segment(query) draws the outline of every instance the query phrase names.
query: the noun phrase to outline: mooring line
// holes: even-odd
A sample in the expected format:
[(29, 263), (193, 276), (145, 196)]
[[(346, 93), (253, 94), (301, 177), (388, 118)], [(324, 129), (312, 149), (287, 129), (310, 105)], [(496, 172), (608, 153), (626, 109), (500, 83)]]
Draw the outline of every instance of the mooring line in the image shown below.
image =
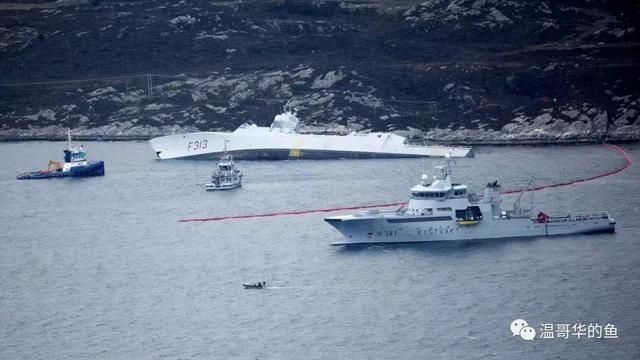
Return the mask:
[[(236, 215), (201, 218), (182, 219), (178, 222), (198, 222), (217, 221), (233, 219), (243, 219), (262, 218), (292, 215), (300, 215), (314, 213), (326, 213), (331, 212), (353, 210), (375, 208), (380, 208), (405, 205), (407, 202), (397, 202), (395, 203), (368, 205), (364, 205), (345, 207), (285, 211), (257, 214)], [(604, 145), (615, 150), (623, 155), (626, 161), (625, 165), (617, 169), (593, 176), (588, 178), (572, 180), (564, 182), (557, 183), (538, 186), (531, 189), (527, 189), (524, 191), (537, 191), (545, 189), (563, 187), (595, 180), (620, 173), (632, 166), (633, 162), (631, 158), (625, 150), (618, 146), (604, 143)], [(501, 193), (503, 195), (507, 195), (521, 192), (523, 189), (516, 189), (514, 190), (508, 190)]]

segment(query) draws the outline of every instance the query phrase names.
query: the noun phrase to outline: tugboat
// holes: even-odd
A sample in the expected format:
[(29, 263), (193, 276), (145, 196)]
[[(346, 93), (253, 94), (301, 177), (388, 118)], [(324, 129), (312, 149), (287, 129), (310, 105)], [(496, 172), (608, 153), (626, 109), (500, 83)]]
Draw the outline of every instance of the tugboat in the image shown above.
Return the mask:
[(211, 182), (205, 185), (205, 189), (208, 191), (233, 189), (241, 186), (242, 178), (243, 175), (241, 171), (236, 168), (233, 159), (233, 157), (226, 152), (226, 140), (225, 143), (225, 150), (217, 165), (217, 169), (213, 172)]
[(22, 173), (17, 176), (18, 180), (53, 178), (62, 177), (81, 177), (104, 176), (104, 161), (86, 161), (86, 154), (82, 145), (79, 149), (72, 147), (71, 138), (71, 133), (69, 130), (68, 135), (68, 149), (64, 150), (64, 165), (55, 160), (50, 160), (46, 170)]
[(526, 188), (521, 191), (511, 210), (501, 210), (501, 188), (497, 181), (487, 183), (483, 197), (469, 191), (467, 185), (452, 182), (450, 161), (448, 157), (445, 165), (436, 167), (441, 173), (432, 180), (424, 174), (420, 183), (411, 189), (411, 197), (408, 203), (396, 211), (382, 212), (374, 210), (352, 214), (327, 217), (324, 220), (341, 232), (345, 239), (332, 245), (395, 243), (466, 240), (546, 236), (583, 233), (614, 232), (616, 222), (606, 211), (568, 214), (547, 214), (541, 211), (534, 213), (533, 208), (533, 190), (531, 197), (531, 208), (524, 209), (519, 205)]

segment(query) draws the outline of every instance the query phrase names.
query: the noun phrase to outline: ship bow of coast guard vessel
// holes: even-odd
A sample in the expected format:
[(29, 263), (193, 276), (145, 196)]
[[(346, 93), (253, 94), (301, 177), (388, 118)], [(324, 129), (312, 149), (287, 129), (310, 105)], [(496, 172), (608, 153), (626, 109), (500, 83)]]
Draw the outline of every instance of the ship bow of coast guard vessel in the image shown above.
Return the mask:
[(410, 144), (407, 138), (389, 133), (351, 133), (347, 135), (330, 135), (302, 134), (298, 132), (299, 121), (294, 111), (285, 108), (285, 112), (276, 116), (270, 127), (261, 127), (254, 124), (244, 124), (231, 133), (215, 132), (197, 132), (164, 136), (151, 139), (149, 142), (159, 159), (176, 159), (180, 158), (199, 159), (217, 159), (223, 152), (226, 144), (227, 152), (237, 159), (253, 160), (260, 159), (309, 159), (400, 157), (442, 157), (448, 153), (454, 157), (469, 157), (473, 155), (470, 147), (446, 146), (431, 145), (427, 146)]
[(431, 180), (424, 174), (421, 182), (411, 189), (411, 197), (408, 203), (395, 211), (381, 212), (377, 210), (364, 211), (353, 214), (326, 217), (325, 221), (338, 230), (345, 238), (341, 241), (336, 242), (332, 245), (391, 243), (441, 241), (546, 236), (582, 233), (603, 232), (614, 232), (616, 222), (606, 211), (565, 214), (549, 214), (533, 211), (533, 201), (530, 209), (523, 209), (520, 205), (524, 189), (515, 202), (512, 210), (502, 210), (500, 186), (496, 181), (487, 184), (482, 196), (469, 191), (467, 185), (452, 182), (450, 160), (442, 166), (437, 166), (440, 175)]

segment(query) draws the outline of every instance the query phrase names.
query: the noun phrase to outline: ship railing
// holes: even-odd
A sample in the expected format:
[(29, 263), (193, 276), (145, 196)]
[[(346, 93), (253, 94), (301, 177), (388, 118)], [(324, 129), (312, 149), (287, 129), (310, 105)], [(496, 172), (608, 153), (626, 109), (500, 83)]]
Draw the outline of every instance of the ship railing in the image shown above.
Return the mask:
[(568, 214), (548, 214), (548, 222), (561, 222), (580, 221), (584, 221), (602, 219), (609, 219), (610, 217), (607, 211), (602, 211), (598, 212), (588, 212)]
[[(391, 210), (381, 211), (378, 209), (371, 209), (369, 210), (364, 210), (358, 211), (354, 213), (353, 214), (354, 217), (385, 217), (399, 215), (397, 211), (398, 210)], [(400, 215), (405, 215), (404, 213)]]
[(376, 209), (371, 209), (367, 210), (362, 210), (355, 213), (354, 216), (358, 217), (363, 216), (379, 214), (381, 213), (380, 210)]

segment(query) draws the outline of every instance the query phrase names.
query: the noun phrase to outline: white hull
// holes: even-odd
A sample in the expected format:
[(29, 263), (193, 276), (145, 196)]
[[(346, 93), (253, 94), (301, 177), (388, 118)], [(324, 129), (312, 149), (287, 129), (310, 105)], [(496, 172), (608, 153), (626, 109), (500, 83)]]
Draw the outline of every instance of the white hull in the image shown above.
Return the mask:
[(444, 157), (447, 153), (452, 157), (467, 157), (472, 156), (471, 148), (467, 147), (409, 145), (405, 138), (394, 134), (380, 133), (337, 135), (322, 135), (302, 134), (273, 130), (267, 127), (244, 126), (231, 133), (211, 132), (199, 132), (165, 136), (152, 139), (149, 142), (159, 159), (176, 159), (180, 158), (209, 159), (218, 158), (222, 153), (227, 139), (227, 151), (237, 159), (294, 159), (313, 158), (317, 159), (338, 158), (409, 157)]
[(535, 219), (527, 218), (496, 218), (486, 217), (475, 225), (461, 225), (455, 220), (436, 220), (432, 217), (400, 215), (394, 212), (386, 213), (365, 213), (352, 215), (328, 217), (324, 219), (344, 235), (344, 241), (334, 243), (333, 245), (389, 243), (398, 243), (487, 239), (549, 236), (584, 233), (605, 232), (615, 232), (615, 222), (606, 212), (587, 214), (556, 216), (550, 216), (549, 222), (539, 222)]
[(206, 191), (228, 190), (234, 189), (240, 187), (241, 183), (237, 182), (239, 183), (227, 184), (221, 184), (217, 186), (213, 183), (209, 183), (205, 184), (205, 187)]

